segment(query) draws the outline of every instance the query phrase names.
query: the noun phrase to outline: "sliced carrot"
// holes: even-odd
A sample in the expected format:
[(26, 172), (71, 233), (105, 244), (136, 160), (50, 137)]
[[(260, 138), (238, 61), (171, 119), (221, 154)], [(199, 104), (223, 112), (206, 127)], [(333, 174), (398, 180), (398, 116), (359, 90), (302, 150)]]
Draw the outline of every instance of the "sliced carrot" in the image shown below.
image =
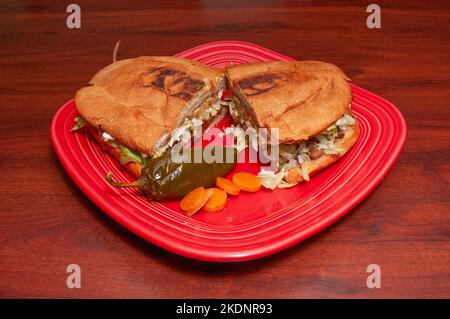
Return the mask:
[(217, 177), (216, 182), (217, 187), (218, 187), (223, 190), (227, 193), (231, 195), (237, 196), (239, 194), (240, 190), (240, 189), (229, 180), (225, 178), (219, 177)]
[(227, 200), (227, 193), (224, 191), (218, 188), (211, 188), (207, 190), (207, 191), (209, 199), (208, 200), (204, 207), (203, 207), (205, 211), (210, 212), (216, 212), (220, 211), (225, 207)]
[(198, 187), (193, 190), (184, 196), (184, 197), (180, 203), (180, 208), (183, 212), (189, 216), (193, 215), (194, 214), (198, 211), (205, 205), (208, 200), (208, 198), (206, 190), (202, 187)]
[(261, 187), (261, 183), (259, 178), (255, 175), (250, 173), (244, 172), (240, 172), (233, 175), (232, 180), (233, 184), (237, 186), (239, 188), (244, 191), (251, 192), (255, 192), (259, 191)]

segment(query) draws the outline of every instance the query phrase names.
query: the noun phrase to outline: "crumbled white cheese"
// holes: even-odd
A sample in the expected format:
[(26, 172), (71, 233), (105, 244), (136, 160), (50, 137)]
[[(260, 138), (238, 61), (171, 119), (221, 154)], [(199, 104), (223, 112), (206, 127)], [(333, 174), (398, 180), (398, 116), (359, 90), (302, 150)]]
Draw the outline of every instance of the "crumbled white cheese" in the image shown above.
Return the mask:
[(114, 141), (115, 139), (109, 134), (105, 132), (102, 133), (102, 138), (105, 142)]

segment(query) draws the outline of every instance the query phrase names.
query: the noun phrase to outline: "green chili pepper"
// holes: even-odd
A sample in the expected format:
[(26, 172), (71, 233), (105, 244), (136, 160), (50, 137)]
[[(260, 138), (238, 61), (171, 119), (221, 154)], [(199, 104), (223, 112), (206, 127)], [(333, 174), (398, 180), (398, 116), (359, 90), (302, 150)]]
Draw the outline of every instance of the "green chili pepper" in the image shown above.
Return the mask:
[[(182, 199), (190, 191), (199, 186), (210, 187), (214, 185), (217, 177), (222, 176), (230, 172), (234, 167), (237, 161), (237, 153), (235, 149), (230, 147), (207, 147), (202, 149), (192, 149), (188, 151), (191, 161), (187, 162), (183, 161), (179, 163), (173, 160), (170, 151), (158, 157), (147, 160), (142, 167), (141, 176), (137, 181), (130, 183), (118, 183), (113, 181), (111, 172), (106, 176), (106, 180), (112, 185), (118, 187), (138, 187), (150, 200), (165, 201), (170, 201)], [(218, 155), (223, 154), (221, 162), (207, 162), (203, 156), (203, 152), (206, 154)], [(193, 159), (202, 159), (198, 163)], [(224, 159), (228, 158), (228, 162)]]

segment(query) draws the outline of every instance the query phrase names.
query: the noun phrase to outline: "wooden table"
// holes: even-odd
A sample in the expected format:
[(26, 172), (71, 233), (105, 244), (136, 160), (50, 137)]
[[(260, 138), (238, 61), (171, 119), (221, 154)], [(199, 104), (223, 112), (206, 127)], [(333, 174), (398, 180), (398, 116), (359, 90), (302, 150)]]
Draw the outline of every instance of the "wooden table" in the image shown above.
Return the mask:
[[(62, 1), (7, 1), (0, 2), (0, 115), (0, 161), (2, 170), (0, 184), (0, 297), (95, 297), (204, 298), (209, 297), (252, 298), (393, 297), (450, 297), (450, 191), (450, 112), (449, 108), (450, 64), (450, 1), (376, 1), (381, 7), (382, 29), (368, 29), (366, 25), (366, 5), (339, 1), (310, 2), (263, 1), (259, 3), (242, 1), (163, 1), (159, 4), (136, 1), (75, 1), (81, 6), (81, 29), (66, 28), (66, 3)], [(342, 67), (355, 83), (392, 101), (405, 116), (409, 129), (407, 144), (398, 161), (385, 179), (371, 195), (339, 222), (305, 242), (275, 255), (256, 261), (228, 264), (216, 264), (193, 261), (169, 253), (144, 241), (120, 226), (92, 204), (74, 184), (61, 166), (50, 144), (49, 128), (53, 115), (100, 68), (110, 63), (114, 45), (121, 38), (120, 58), (147, 55), (170, 55), (203, 43), (220, 40), (239, 40), (252, 42), (296, 58), (329, 61)], [(80, 264), (82, 271), (82, 289), (67, 289), (66, 284), (66, 266), (72, 263)], [(368, 290), (366, 266), (373, 263), (381, 265), (382, 288)]]

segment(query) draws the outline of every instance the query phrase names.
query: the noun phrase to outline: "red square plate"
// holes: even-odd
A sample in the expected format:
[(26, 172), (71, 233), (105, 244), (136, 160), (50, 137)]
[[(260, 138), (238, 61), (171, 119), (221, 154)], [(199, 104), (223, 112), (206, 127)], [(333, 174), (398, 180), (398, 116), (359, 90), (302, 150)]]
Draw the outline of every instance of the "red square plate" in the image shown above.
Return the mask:
[[(289, 189), (263, 190), (254, 194), (244, 193), (235, 198), (230, 198), (225, 210), (219, 213), (200, 212), (192, 217), (185, 216), (178, 210), (178, 202), (167, 203), (149, 202), (135, 189), (117, 189), (105, 183), (104, 175), (111, 170), (117, 180), (128, 181), (133, 180), (119, 164), (99, 147), (87, 131), (70, 132), (76, 112), (74, 100), (67, 102), (55, 115), (51, 128), (51, 137), (55, 151), (68, 173), (81, 190), (106, 213), (128, 229), (152, 243), (174, 253), (195, 259), (220, 262), (249, 260), (275, 253), (302, 241), (330, 225), (346, 214), (369, 194), (384, 177), (398, 157), (405, 142), (407, 130), (403, 117), (393, 104), (353, 84), (353, 96), (352, 108), (360, 124), (361, 133), (357, 142), (349, 152), (335, 164), (312, 177), (311, 181)], [(243, 42), (224, 41), (205, 44), (178, 54), (178, 56), (197, 60), (216, 67), (222, 67), (226, 64), (273, 60), (293, 60), (288, 57), (259, 46)], [(254, 166), (239, 163), (235, 170), (259, 170)]]

